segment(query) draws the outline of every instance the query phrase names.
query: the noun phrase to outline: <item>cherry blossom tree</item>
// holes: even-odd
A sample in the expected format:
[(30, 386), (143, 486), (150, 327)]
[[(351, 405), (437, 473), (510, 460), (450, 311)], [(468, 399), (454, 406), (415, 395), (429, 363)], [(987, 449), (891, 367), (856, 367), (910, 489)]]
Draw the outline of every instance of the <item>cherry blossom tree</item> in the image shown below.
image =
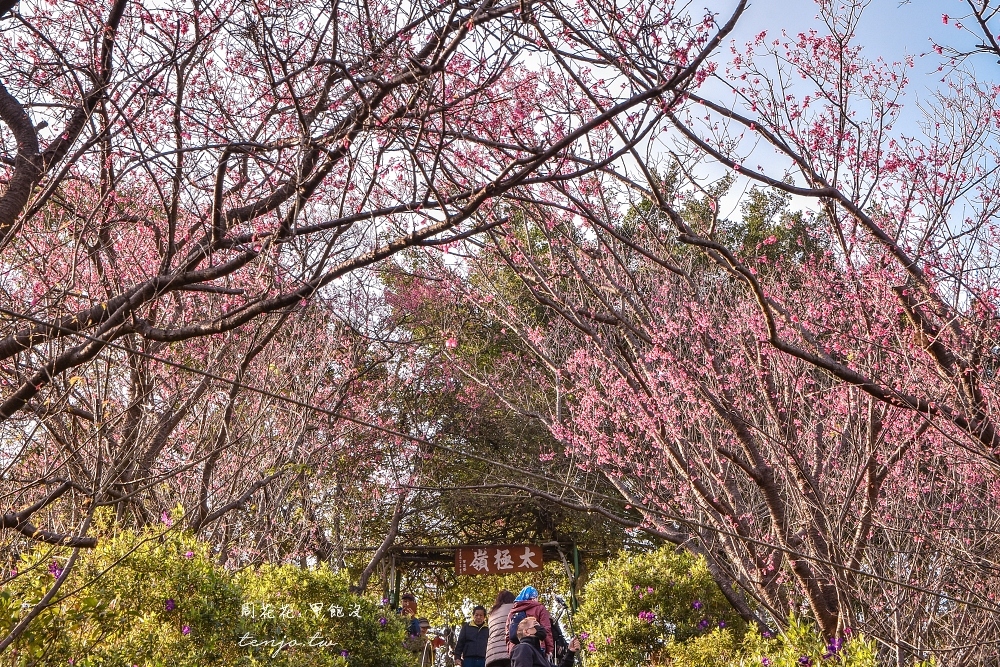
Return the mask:
[[(647, 44), (638, 84), (611, 97), (585, 59), (564, 72), (554, 67), (579, 16), (575, 7), (527, 2), (286, 2), (24, 2), (1, 4), (0, 157), (3, 167), (0, 213), (0, 463), (4, 507), (0, 534), (12, 550), (32, 541), (84, 549), (95, 545), (94, 514), (110, 507), (116, 525), (186, 527), (211, 540), (223, 561), (340, 557), (360, 518), (388, 514), (383, 543), (362, 575), (361, 587), (398, 532), (426, 447), (422, 422), (390, 403), (408, 365), (387, 351), (394, 334), (383, 326), (377, 265), (406, 249), (445, 246), (501, 228), (511, 220), (506, 199), (531, 201), (546, 185), (597, 173), (643, 140), (665, 110), (705, 76), (705, 65), (744, 11), (745, 1), (721, 16), (668, 1), (609, 4), (609, 23), (588, 19), (587, 33), (607, 58), (625, 63), (624, 36)], [(630, 146), (613, 148), (615, 118), (631, 127)], [(53, 600), (63, 575), (35, 610)], [(32, 619), (29, 613), (0, 650)]]
[[(997, 123), (994, 87), (956, 69), (925, 109), (919, 138), (898, 131), (911, 63), (867, 61), (854, 35), (866, 3), (818, 3), (824, 29), (793, 35), (761, 33), (747, 46), (733, 49), (726, 69), (704, 68), (705, 78), (678, 100), (608, 123), (608, 146), (627, 146), (629, 156), (581, 179), (546, 184), (532, 200), (514, 203), (518, 224), (491, 232), (488, 246), (465, 245), (462, 262), (438, 262), (438, 286), (520, 341), (524, 348), (488, 369), (454, 359), (466, 378), (546, 424), (583, 468), (602, 473), (644, 517), (644, 529), (706, 556), (729, 601), (749, 619), (781, 624), (790, 613), (807, 612), (827, 636), (863, 628), (899, 664), (934, 653), (940, 661), (975, 664), (996, 653), (997, 562), (996, 285)], [(601, 80), (573, 79), (597, 112), (616, 103), (615, 91), (658, 78), (640, 34), (624, 32), (615, 50), (588, 30), (609, 14), (583, 11), (550, 46), (553, 61), (571, 79), (580, 61), (600, 62)], [(751, 188), (740, 221), (722, 215), (736, 188)], [(643, 131), (666, 138), (649, 144), (635, 143), (636, 127), (660, 112)], [(605, 511), (622, 510), (581, 492), (580, 501)], [(987, 3), (968, 3), (984, 22), (993, 18)], [(792, 197), (808, 209), (796, 214), (788, 208)]]
[[(867, 2), (817, 2), (822, 28), (795, 35), (767, 31), (723, 57), (716, 52), (746, 9), (742, 1), (724, 15), (665, 0), (555, 2), (299, 3), (27, 3), (5, 8), (0, 93), (5, 189), (0, 197), (0, 416), (6, 536), (85, 548), (95, 508), (110, 506), (121, 523), (182, 522), (215, 542), (223, 557), (253, 560), (342, 553), (340, 526), (372, 499), (389, 519), (362, 585), (398, 533), (438, 424), (403, 408), (398, 389), (424, 370), (405, 354), (389, 312), (457, 302), (504, 342), (483, 364), (467, 352), (460, 322), (437, 328), (450, 373), (477, 390), (455, 395), (474, 404), (477, 391), (544, 424), (576, 469), (562, 481), (577, 494), (572, 501), (546, 487), (533, 492), (638, 528), (703, 555), (727, 599), (746, 619), (769, 625), (806, 611), (828, 637), (860, 627), (901, 664), (932, 651), (947, 663), (981, 660), (1000, 640), (996, 619), (997, 420), (997, 88), (962, 68), (979, 53), (996, 53), (993, 2), (955, 2), (956, 20), (982, 42), (974, 47), (935, 45), (945, 80), (923, 108), (918, 134), (900, 131), (912, 62), (869, 61), (854, 37)], [(384, 302), (377, 268), (388, 260), (422, 275)], [(597, 495), (589, 475), (600, 475), (616, 494)], [(359, 489), (345, 513), (336, 508), (345, 488)], [(739, 198), (743, 215), (723, 215)]]
[[(245, 335), (243, 351), (232, 355), (238, 380), (311, 298), (336, 299), (349, 277), (406, 247), (447, 242), (504, 223), (503, 213), (489, 202), (514, 188), (593, 171), (605, 156), (592, 153), (596, 166), (581, 167), (564, 158), (595, 128), (660, 94), (679, 94), (742, 10), (719, 31), (710, 17), (700, 24), (662, 12), (659, 20), (678, 58), (670, 77), (603, 115), (584, 114), (559, 96), (557, 83), (525, 66), (524, 55), (544, 34), (530, 8), (515, 4), (378, 5), (366, 3), (327, 5), (225, 3), (208, 7), (198, 3), (151, 7), (118, 1), (114, 5), (26, 3), (5, 19), (17, 26), (5, 33), (3, 118), (17, 144), (8, 144), (8, 186), (1, 199), (6, 335), (0, 343), (6, 389), (0, 411), (9, 433), (48, 427), (43, 414), (76, 411), (74, 392), (92, 367), (118, 362), (102, 376), (125, 397), (117, 373), (139, 375), (127, 404), (133, 432), (141, 404), (159, 382), (143, 376), (138, 360), (168, 355), (214, 368), (216, 355), (233, 353), (224, 336)], [(123, 480), (121, 467), (104, 460), (105, 471), (60, 489), (95, 496)], [(192, 406), (216, 388), (202, 376), (192, 387), (168, 386)], [(4, 526), (23, 529), (30, 513), (18, 512)], [(145, 466), (158, 455), (155, 450), (129, 463)]]

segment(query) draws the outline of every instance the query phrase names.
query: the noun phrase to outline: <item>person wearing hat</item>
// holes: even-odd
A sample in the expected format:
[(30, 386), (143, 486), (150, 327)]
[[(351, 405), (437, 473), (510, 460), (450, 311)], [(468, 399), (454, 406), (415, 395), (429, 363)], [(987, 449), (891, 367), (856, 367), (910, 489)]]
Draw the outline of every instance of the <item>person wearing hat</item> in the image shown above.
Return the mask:
[(411, 635), (403, 642), (403, 646), (413, 654), (421, 666), (428, 666), (433, 665), (435, 656), (435, 650), (445, 644), (445, 640), (439, 636), (429, 634), (430, 623), (427, 618), (413, 619), (418, 629), (416, 635)]
[(511, 653), (518, 642), (511, 641), (511, 622), (516, 617), (534, 617), (545, 632), (537, 634), (542, 640), (544, 652), (550, 655), (554, 653), (554, 643), (551, 626), (551, 618), (547, 609), (538, 599), (540, 593), (531, 585), (524, 587), (515, 598), (514, 604), (509, 613), (505, 629), (508, 649)]
[(418, 618), (419, 634), (418, 638), (422, 643), (420, 666), (425, 667), (432, 665), (434, 661), (434, 646), (431, 639), (428, 635), (430, 624), (427, 618)]
[(409, 636), (419, 636), (421, 632), (420, 624), (417, 618), (417, 604), (415, 596), (411, 593), (406, 593), (401, 596), (400, 608), (396, 611), (399, 614), (410, 619), (407, 623), (407, 632)]

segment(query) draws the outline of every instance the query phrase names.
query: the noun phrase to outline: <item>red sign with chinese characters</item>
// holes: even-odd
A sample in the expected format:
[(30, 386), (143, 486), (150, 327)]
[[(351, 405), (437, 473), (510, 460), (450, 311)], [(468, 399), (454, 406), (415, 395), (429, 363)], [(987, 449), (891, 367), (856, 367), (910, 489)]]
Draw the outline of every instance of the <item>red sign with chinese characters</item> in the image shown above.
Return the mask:
[(463, 548), (457, 549), (455, 553), (455, 571), (457, 575), (472, 575), (503, 574), (520, 572), (541, 571), (543, 563), (542, 549), (535, 545), (500, 545)]

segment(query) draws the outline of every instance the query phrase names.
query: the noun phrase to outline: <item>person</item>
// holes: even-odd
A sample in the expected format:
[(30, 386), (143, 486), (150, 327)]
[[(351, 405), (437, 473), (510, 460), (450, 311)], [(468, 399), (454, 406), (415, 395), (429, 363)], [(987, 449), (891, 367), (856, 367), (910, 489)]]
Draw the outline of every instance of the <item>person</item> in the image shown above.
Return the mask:
[(486, 667), (510, 667), (510, 657), (507, 645), (506, 622), (510, 611), (513, 606), (515, 596), (511, 591), (504, 589), (498, 593), (495, 603), (488, 613), (489, 638), (486, 655)]
[(419, 639), (422, 643), (420, 667), (430, 667), (434, 662), (435, 647), (434, 640), (427, 635), (430, 627), (429, 619), (424, 618), (418, 619), (419, 629)]
[[(518, 641), (511, 653), (511, 667), (551, 667), (551, 664), (543, 650), (542, 646), (547, 634), (544, 627), (536, 618), (528, 616), (519, 623), (516, 630)], [(580, 648), (579, 639), (573, 638), (558, 667), (572, 667), (576, 654)]]
[(428, 618), (421, 618), (418, 620), (420, 631), (419, 638), (426, 643), (429, 643), (434, 650), (446, 644), (446, 639), (437, 633), (429, 635), (430, 623)]
[(421, 667), (429, 667), (434, 665), (436, 650), (447, 643), (441, 636), (429, 634), (430, 623), (427, 618), (416, 619), (418, 631), (417, 635), (411, 635), (403, 642), (403, 646), (412, 653)]
[(553, 662), (558, 663), (560, 659), (568, 649), (568, 643), (560, 626), (558, 615), (556, 618), (550, 618), (551, 623), (552, 637), (555, 648)]
[(401, 606), (397, 613), (410, 618), (407, 627), (408, 635), (413, 637), (421, 635), (421, 628), (419, 620), (417, 617), (417, 604), (415, 596), (411, 593), (404, 593), (401, 598)]
[(490, 632), (486, 620), (486, 609), (482, 606), (477, 605), (473, 611), (473, 623), (465, 623), (461, 628), (454, 651), (456, 667), (485, 667), (488, 641)]
[(545, 654), (550, 655), (554, 653), (554, 644), (551, 626), (551, 618), (547, 609), (538, 599), (539, 595), (537, 590), (530, 585), (524, 587), (517, 597), (509, 613), (505, 627), (505, 633), (509, 654), (517, 643), (511, 640), (511, 623), (514, 617), (523, 611), (526, 616), (534, 617), (545, 631), (543, 641)]

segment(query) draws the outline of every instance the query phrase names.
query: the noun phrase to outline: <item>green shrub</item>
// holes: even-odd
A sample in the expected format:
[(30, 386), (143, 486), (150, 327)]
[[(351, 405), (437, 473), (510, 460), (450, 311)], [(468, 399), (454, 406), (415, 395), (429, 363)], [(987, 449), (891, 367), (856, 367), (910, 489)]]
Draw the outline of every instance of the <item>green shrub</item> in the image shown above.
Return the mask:
[[(403, 667), (413, 661), (411, 655), (402, 649), (404, 631), (402, 621), (372, 601), (349, 592), (347, 578), (324, 567), (308, 570), (289, 565), (263, 567), (256, 571), (245, 571), (237, 577), (246, 607), (241, 609), (241, 640), (245, 645), (255, 641), (271, 641), (263, 646), (244, 648), (251, 664), (277, 665), (281, 667), (334, 666), (348, 664), (359, 667)], [(291, 646), (275, 655), (275, 646), (282, 641), (298, 642), (300, 646)]]
[(703, 560), (671, 548), (663, 548), (639, 554), (624, 553), (598, 567), (585, 587), (577, 624), (584, 632), (581, 637), (588, 654), (588, 667), (630, 667), (634, 665), (664, 664), (675, 643), (709, 634), (720, 627), (734, 630), (740, 638), (745, 630), (745, 623), (732, 609), (711, 577)]
[(583, 591), (584, 601), (577, 619), (589, 667), (632, 667), (662, 665), (674, 667), (835, 667), (876, 667), (875, 645), (861, 636), (849, 636), (827, 641), (807, 623), (792, 618), (785, 632), (765, 637), (754, 627), (749, 628), (734, 612), (711, 577), (704, 560), (668, 547), (639, 554), (624, 553), (597, 568)]
[(695, 637), (671, 647), (671, 667), (877, 667), (874, 643), (862, 637), (848, 637), (835, 642), (826, 641), (807, 623), (792, 619), (786, 631), (769, 638), (762, 635), (753, 627), (740, 640), (730, 629), (716, 630), (703, 636)]
[[(151, 534), (126, 533), (103, 540), (94, 551), (82, 552), (56, 599), (67, 596), (38, 616), (12, 648), (17, 665), (96, 665), (111, 667), (140, 665), (208, 665), (233, 660), (232, 643), (219, 631), (239, 615), (240, 593), (229, 574), (212, 564), (204, 547), (189, 536), (173, 534), (161, 541)], [(57, 552), (48, 557), (40, 549), (21, 558), (21, 574), (9, 584), (0, 603), (0, 630), (5, 632), (20, 620), (26, 606), (35, 603), (47, 591), (66, 559)], [(31, 569), (32, 563), (44, 563)]]
[[(291, 566), (270, 566), (234, 573), (215, 565), (206, 545), (185, 534), (127, 533), (102, 539), (97, 549), (82, 553), (56, 598), (57, 602), (38, 616), (0, 661), (4, 665), (20, 667), (58, 665), (80, 667), (202, 667), (267, 664), (277, 667), (320, 666), (403, 667), (412, 663), (412, 656), (401, 646), (406, 632), (401, 620), (370, 599), (350, 594), (346, 577), (323, 566), (309, 570)], [(69, 552), (40, 550), (22, 556), (19, 575), (0, 592), (0, 636), (5, 635), (49, 588)]]

